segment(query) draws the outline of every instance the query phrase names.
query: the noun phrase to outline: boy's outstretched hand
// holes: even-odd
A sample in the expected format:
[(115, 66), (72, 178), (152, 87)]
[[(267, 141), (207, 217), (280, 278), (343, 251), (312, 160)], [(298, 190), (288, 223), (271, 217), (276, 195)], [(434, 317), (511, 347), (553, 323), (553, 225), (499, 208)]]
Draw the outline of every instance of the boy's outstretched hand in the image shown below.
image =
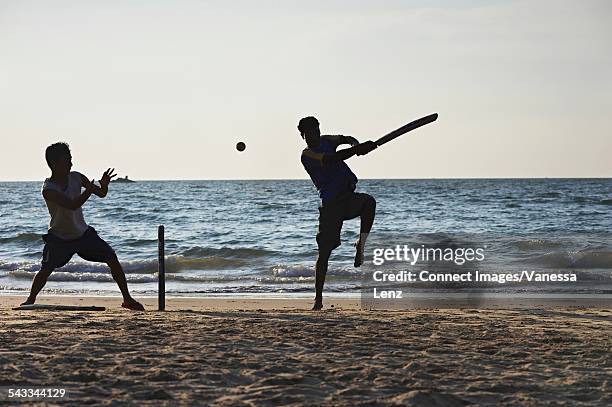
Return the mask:
[(114, 168), (109, 168), (104, 172), (102, 177), (100, 180), (100, 185), (103, 187), (108, 187), (108, 186), (110, 182), (116, 175), (114, 172)]
[(378, 147), (375, 142), (371, 141), (368, 141), (360, 144), (356, 147), (357, 151), (356, 154), (359, 156), (367, 154), (372, 151)]

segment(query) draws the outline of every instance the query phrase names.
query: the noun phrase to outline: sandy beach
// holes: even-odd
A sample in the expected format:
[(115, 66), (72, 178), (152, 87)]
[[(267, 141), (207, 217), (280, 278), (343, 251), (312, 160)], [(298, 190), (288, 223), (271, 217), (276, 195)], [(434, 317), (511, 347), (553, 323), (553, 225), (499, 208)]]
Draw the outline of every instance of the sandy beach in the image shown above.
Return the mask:
[[(119, 308), (119, 298), (40, 297), (39, 304), (103, 305), (108, 308), (105, 312), (12, 311), (22, 298), (0, 296), (0, 387), (60, 387), (68, 390), (68, 404), (209, 405), (387, 405), (430, 406), (495, 405), (610, 405), (612, 401), (612, 320), (609, 308), (527, 309), (424, 309), (405, 311), (360, 311), (358, 300), (329, 300), (327, 312), (310, 312), (307, 300), (213, 299), (168, 299), (167, 312), (130, 312)], [(147, 309), (156, 310), (156, 299), (144, 300)], [(56, 399), (45, 401), (52, 404), (63, 402)]]

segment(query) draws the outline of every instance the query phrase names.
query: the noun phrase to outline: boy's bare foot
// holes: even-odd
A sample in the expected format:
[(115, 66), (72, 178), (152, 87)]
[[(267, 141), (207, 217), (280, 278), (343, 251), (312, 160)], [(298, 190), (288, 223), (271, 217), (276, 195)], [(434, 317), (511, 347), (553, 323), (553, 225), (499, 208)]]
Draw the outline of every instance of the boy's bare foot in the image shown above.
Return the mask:
[(133, 299), (126, 300), (122, 303), (122, 307), (128, 309), (136, 311), (145, 311), (145, 310), (144, 306), (134, 299), (132, 298)]
[(354, 263), (354, 267), (359, 267), (363, 264), (364, 260), (364, 248), (365, 244), (362, 243), (362, 239), (358, 239), (355, 244), (356, 250)]
[(22, 306), (29, 305), (33, 305), (35, 303), (35, 299), (31, 299), (29, 297), (26, 301), (20, 304)]

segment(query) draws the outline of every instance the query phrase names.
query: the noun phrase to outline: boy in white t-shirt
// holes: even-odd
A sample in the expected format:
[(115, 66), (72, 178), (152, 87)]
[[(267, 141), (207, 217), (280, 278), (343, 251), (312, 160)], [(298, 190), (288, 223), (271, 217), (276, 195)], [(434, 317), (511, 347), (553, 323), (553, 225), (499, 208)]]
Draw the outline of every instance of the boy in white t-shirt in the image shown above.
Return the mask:
[[(112, 276), (117, 283), (123, 296), (123, 302), (122, 307), (134, 310), (144, 310), (143, 306), (132, 297), (129, 292), (124, 272), (113, 249), (102, 239), (98, 235), (94, 228), (87, 225), (83, 217), (82, 206), (93, 193), (102, 198), (106, 196), (111, 179), (115, 176), (113, 168), (105, 171), (100, 181), (100, 188), (79, 172), (71, 171), (72, 163), (72, 156), (68, 145), (64, 143), (56, 143), (47, 147), (45, 154), (47, 163), (52, 171), (51, 177), (45, 180), (41, 190), (51, 218), (48, 233), (42, 237), (45, 243), (42, 260), (41, 269), (34, 278), (30, 294), (28, 298), (22, 305), (34, 304), (37, 296), (46, 283), (48, 278), (54, 269), (61, 267), (68, 263), (74, 254), (78, 254), (82, 258), (89, 261), (106, 263), (110, 268)], [(81, 192), (82, 187), (86, 190)]]

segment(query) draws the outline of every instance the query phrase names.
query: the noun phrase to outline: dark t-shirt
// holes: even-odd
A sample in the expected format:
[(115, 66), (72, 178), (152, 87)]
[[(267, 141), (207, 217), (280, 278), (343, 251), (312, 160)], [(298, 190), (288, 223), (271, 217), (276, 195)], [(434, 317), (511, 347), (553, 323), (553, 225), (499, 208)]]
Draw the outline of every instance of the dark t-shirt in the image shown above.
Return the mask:
[(358, 179), (343, 160), (322, 162), (324, 154), (333, 154), (340, 143), (338, 136), (321, 136), (319, 147), (309, 148), (302, 151), (301, 161), (304, 167), (310, 176), (320, 195), (322, 205), (324, 205), (335, 197), (347, 192), (351, 192), (355, 190)]

